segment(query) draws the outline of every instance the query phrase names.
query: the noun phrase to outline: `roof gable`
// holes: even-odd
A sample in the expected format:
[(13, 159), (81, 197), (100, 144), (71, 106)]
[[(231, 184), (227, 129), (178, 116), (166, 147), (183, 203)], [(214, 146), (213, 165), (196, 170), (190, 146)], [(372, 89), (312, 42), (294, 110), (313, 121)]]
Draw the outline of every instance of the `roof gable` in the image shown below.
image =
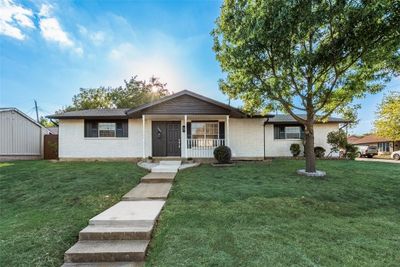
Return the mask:
[(222, 103), (194, 93), (190, 91), (185, 90), (180, 92), (163, 98), (154, 102), (140, 106), (140, 107), (132, 109), (127, 112), (127, 115), (131, 117), (139, 117), (143, 114), (178, 114), (182, 115), (186, 114), (189, 115), (193, 114), (208, 115), (229, 115), (233, 117), (246, 117), (246, 114), (237, 109)]

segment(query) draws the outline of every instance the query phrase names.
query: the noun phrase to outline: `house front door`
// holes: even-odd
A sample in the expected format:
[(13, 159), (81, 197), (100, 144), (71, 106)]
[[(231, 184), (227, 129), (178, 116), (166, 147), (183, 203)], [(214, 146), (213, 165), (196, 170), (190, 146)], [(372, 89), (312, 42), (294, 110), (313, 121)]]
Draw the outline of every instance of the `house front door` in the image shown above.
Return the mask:
[(181, 133), (180, 128), (181, 124), (178, 120), (178, 122), (152, 121), (152, 155), (156, 157), (171, 156), (176, 156), (181, 157)]

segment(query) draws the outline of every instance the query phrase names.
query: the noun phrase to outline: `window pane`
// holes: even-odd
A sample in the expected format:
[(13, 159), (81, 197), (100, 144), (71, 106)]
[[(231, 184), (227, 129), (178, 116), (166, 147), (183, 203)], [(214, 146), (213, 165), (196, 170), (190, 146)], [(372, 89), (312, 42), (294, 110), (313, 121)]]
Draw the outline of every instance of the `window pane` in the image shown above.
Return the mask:
[(98, 126), (99, 133), (99, 137), (115, 137), (116, 135), (116, 124), (114, 123), (99, 123)]
[(192, 139), (218, 139), (218, 122), (192, 122), (191, 127), (192, 135)]
[(285, 133), (286, 139), (300, 139), (300, 127), (296, 126), (296, 127), (291, 126), (293, 127), (285, 127)]

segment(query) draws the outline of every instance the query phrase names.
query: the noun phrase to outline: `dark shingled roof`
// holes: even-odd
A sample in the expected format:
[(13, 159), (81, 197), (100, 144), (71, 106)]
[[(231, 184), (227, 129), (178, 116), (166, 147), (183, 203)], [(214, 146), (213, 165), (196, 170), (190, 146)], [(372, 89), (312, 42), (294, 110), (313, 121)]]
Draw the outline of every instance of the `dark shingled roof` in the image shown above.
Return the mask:
[[(269, 118), (268, 123), (276, 124), (283, 123), (299, 123), (290, 115), (280, 114), (274, 115), (270, 114), (262, 115), (261, 114), (249, 115), (238, 109), (212, 99), (203, 96), (187, 90), (184, 90), (179, 92), (162, 98), (153, 102), (142, 105), (132, 109), (127, 108), (123, 109), (94, 109), (75, 111), (68, 112), (47, 116), (48, 118), (57, 119), (83, 119), (81, 118), (90, 119), (126, 119), (130, 117), (139, 117), (142, 113), (145, 114), (145, 110), (149, 108), (166, 102), (172, 99), (185, 95), (187, 95), (219, 107), (225, 110), (228, 110), (231, 117), (242, 118)], [(338, 123), (343, 123), (348, 122), (340, 118), (329, 117), (327, 122)], [(298, 116), (305, 119), (307, 115), (303, 114), (299, 114)]]
[(122, 119), (127, 118), (126, 111), (130, 109), (88, 109), (90, 110), (86, 110), (72, 111), (59, 114), (54, 114), (46, 117), (56, 119), (77, 119), (81, 118), (92, 119), (90, 118), (96, 119), (100, 118), (105, 119)]
[[(268, 120), (268, 123), (298, 123), (291, 115), (287, 114), (276, 114), (276, 115)], [(341, 118), (333, 117), (329, 117), (327, 121), (328, 122), (341, 123), (345, 123), (349, 121), (347, 121)], [(298, 116), (303, 119), (306, 119), (306, 114), (295, 114)]]

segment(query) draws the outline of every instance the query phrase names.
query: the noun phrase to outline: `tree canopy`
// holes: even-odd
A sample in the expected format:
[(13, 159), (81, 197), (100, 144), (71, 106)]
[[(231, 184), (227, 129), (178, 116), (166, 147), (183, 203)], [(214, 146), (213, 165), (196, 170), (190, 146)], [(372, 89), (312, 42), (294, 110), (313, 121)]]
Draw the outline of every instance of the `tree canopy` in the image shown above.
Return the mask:
[[(263, 0), (225, 0), (222, 6), (220, 15), (216, 22), (216, 26), (212, 33), (214, 37), (214, 50), (226, 77), (220, 81), (220, 89), (232, 98), (239, 98), (244, 101), (246, 110), (267, 110), (272, 106), (278, 107), (288, 113), (305, 126), (306, 172), (315, 172), (314, 135), (313, 125), (317, 122), (323, 122), (338, 109), (347, 105), (356, 98), (380, 91), (391, 77), (399, 72), (400, 60), (400, 4), (399, 0), (375, 0), (369, 1), (323, 0), (287, 1)], [(296, 115), (305, 112), (305, 118)]]
[(383, 137), (387, 138), (393, 141), (400, 140), (400, 92), (391, 92), (390, 94), (385, 96), (378, 108), (377, 114), (377, 118), (374, 124), (377, 135)]
[(170, 93), (166, 87), (166, 83), (160, 82), (159, 78), (152, 77), (147, 81), (138, 80), (136, 75), (130, 79), (124, 81), (124, 85), (116, 88), (109, 87), (89, 88), (81, 88), (79, 93), (73, 96), (72, 105), (66, 107), (59, 112), (78, 110), (104, 108), (132, 108), (153, 101), (170, 94)]

